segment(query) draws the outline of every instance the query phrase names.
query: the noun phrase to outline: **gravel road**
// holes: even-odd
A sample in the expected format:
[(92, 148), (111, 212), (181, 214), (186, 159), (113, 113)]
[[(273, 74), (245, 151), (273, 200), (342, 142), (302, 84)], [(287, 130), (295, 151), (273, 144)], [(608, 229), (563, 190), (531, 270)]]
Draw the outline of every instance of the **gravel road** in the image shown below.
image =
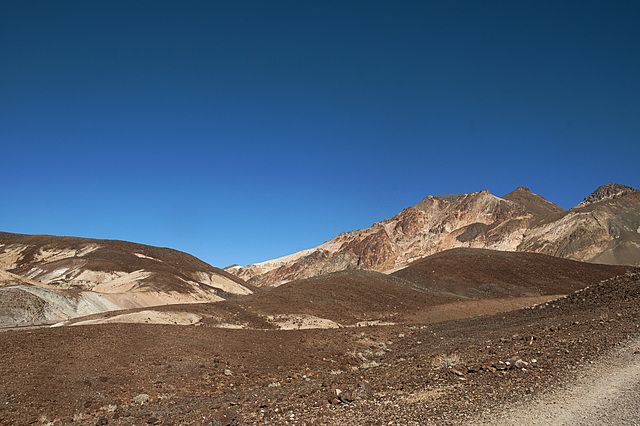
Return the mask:
[(488, 418), (483, 418), (477, 424), (559, 425), (640, 425), (640, 337), (621, 344), (615, 349), (581, 371), (576, 379), (557, 391), (546, 394), (532, 404), (515, 407), (505, 407), (503, 411)]

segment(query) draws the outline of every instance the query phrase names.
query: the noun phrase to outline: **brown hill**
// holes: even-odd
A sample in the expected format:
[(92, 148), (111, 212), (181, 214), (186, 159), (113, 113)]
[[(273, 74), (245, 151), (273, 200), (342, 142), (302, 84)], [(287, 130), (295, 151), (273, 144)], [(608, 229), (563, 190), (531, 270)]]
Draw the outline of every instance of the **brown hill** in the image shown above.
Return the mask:
[[(487, 313), (493, 313), (495, 309), (510, 310), (535, 303), (534, 298), (567, 294), (614, 275), (624, 273), (629, 267), (585, 263), (534, 253), (501, 252), (492, 250), (459, 248), (445, 251), (415, 262), (391, 275), (367, 271), (344, 271), (293, 282), (265, 291), (221, 303), (241, 307), (245, 311), (265, 316), (283, 314), (300, 314), (329, 319), (344, 326), (365, 321), (411, 322), (415, 321), (438, 322), (436, 313), (446, 319), (452, 318), (444, 313), (449, 309), (456, 309), (458, 318)], [(511, 303), (496, 304), (498, 298)], [(444, 306), (440, 309), (432, 310), (435, 306)], [(489, 301), (485, 305), (477, 301)], [(424, 316), (427, 311), (434, 315)], [(459, 303), (472, 300), (474, 303)]]
[(413, 284), (381, 273), (366, 271), (344, 271), (289, 283), (270, 290), (257, 293), (220, 304), (241, 306), (246, 310), (265, 316), (282, 314), (289, 315), (310, 315), (315, 317), (329, 319), (341, 325), (351, 325), (365, 321), (397, 321), (405, 312), (413, 312), (433, 305), (445, 303), (452, 300), (452, 298), (415, 290)]
[(482, 249), (471, 249), (459, 248), (441, 252), (412, 263), (391, 275), (414, 283), (424, 288), (465, 299), (475, 299), (497, 297), (555, 295), (571, 293), (594, 282), (598, 282), (611, 276), (624, 273), (629, 268), (624, 266), (602, 265), (580, 262), (534, 253), (506, 252)]
[[(161, 248), (121, 241), (35, 235), (10, 234), (2, 232), (0, 236), (0, 270), (6, 273), (0, 277), (1, 300), (5, 308), (0, 314), (0, 322), (41, 321), (53, 321), (91, 313), (126, 308), (174, 303), (197, 302), (220, 300), (234, 295), (251, 293), (251, 289), (242, 280), (185, 253), (166, 248)], [(42, 306), (34, 313), (30, 306), (33, 298), (42, 300), (36, 304)]]

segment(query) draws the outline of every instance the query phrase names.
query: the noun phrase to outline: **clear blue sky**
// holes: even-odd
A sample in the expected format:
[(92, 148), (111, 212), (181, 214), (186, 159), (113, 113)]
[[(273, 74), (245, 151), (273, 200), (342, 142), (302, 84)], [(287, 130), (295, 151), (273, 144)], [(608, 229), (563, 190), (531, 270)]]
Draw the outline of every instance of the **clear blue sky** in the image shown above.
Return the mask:
[(215, 266), (254, 263), (318, 245), (343, 231), (363, 228), (418, 203), (424, 196), (487, 190), (499, 197), (522, 185), (565, 208), (573, 207), (599, 185), (615, 182), (640, 188), (640, 1), (628, 1), (248, 1), (6, 1), (0, 1), (0, 157), (2, 161), (0, 231), (120, 239), (184, 250)]

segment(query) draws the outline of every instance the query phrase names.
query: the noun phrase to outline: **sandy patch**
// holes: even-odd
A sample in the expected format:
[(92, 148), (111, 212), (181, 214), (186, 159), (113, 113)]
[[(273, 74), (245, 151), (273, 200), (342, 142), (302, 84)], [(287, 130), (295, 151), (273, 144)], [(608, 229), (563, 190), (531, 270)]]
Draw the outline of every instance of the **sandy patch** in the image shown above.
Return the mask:
[(462, 301), (438, 305), (412, 315), (408, 315), (406, 319), (427, 324), (459, 319), (469, 318), (484, 315), (493, 315), (499, 313), (507, 312), (532, 306), (548, 302), (566, 296), (564, 295), (549, 295), (545, 296), (517, 297)]
[(228, 278), (217, 274), (203, 272), (201, 271), (196, 271), (193, 275), (196, 280), (202, 283), (221, 290), (228, 293), (243, 295), (250, 294), (253, 292), (247, 288)]
[(343, 326), (331, 320), (304, 314), (290, 315), (270, 315), (266, 317), (267, 320), (278, 327), (283, 330), (319, 329), (342, 328)]
[(153, 257), (148, 256), (140, 253), (136, 253), (134, 252), (133, 254), (138, 257), (141, 258), (153, 260), (161, 262), (160, 260)]
[(110, 317), (77, 322), (71, 325), (89, 325), (115, 323), (137, 323), (160, 324), (189, 325), (194, 325), (200, 322), (202, 317), (195, 314), (184, 312), (162, 312), (149, 310), (123, 314)]
[(0, 255), (0, 269), (13, 269), (17, 266), (16, 262), (21, 258), (23, 251), (28, 247), (25, 245), (14, 244), (9, 246), (4, 247), (4, 251)]
[(119, 293), (133, 290), (138, 285), (140, 281), (149, 277), (153, 274), (149, 271), (139, 270), (129, 273), (120, 271), (112, 272), (108, 272), (85, 270), (72, 280), (75, 282), (98, 283), (91, 290), (102, 293)]
[(382, 326), (395, 325), (395, 323), (393, 322), (378, 320), (366, 320), (364, 321), (356, 322), (355, 327), (363, 327), (378, 326)]
[(42, 248), (35, 254), (34, 259), (37, 262), (42, 262), (47, 263), (56, 261), (72, 257), (81, 257), (96, 250), (101, 247), (98, 245), (88, 245), (84, 247), (79, 249), (51, 249), (49, 250)]
[(178, 293), (170, 293), (147, 291), (139, 291), (135, 292), (115, 293), (102, 293), (103, 296), (122, 309), (130, 309), (142, 307), (177, 304), (199, 303), (214, 302), (224, 300), (223, 298), (213, 294), (209, 294), (205, 296), (198, 297), (198, 295)]

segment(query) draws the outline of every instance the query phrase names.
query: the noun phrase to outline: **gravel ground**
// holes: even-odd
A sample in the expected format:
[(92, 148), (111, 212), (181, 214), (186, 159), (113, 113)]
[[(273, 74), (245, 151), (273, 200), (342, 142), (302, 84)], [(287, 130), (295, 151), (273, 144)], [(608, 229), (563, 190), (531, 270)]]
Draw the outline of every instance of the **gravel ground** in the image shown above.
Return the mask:
[[(239, 424), (302, 425), (389, 425), (468, 424), (494, 418), (499, 424), (514, 407), (531, 411), (533, 407), (557, 407), (559, 413), (575, 412), (576, 424), (636, 422), (637, 411), (616, 394), (637, 396), (636, 338), (640, 324), (640, 271), (636, 269), (555, 301), (512, 312), (426, 325), (405, 325), (319, 330), (223, 330), (212, 327), (124, 324), (65, 327), (0, 333), (0, 412), (0, 424), (138, 425), (142, 424), (229, 425)], [(574, 379), (578, 385), (555, 404), (544, 402), (557, 397)], [(559, 416), (539, 411), (542, 424)], [(597, 373), (595, 378), (575, 379), (590, 370)], [(611, 350), (611, 358), (599, 360)], [(592, 389), (601, 389), (603, 394), (594, 394)]]
[(619, 425), (640, 425), (640, 338), (636, 337), (629, 341), (622, 343), (593, 363), (586, 366), (578, 372), (577, 377), (553, 394), (546, 395), (526, 405), (506, 406), (502, 412), (478, 421), (479, 424), (512, 425)]

